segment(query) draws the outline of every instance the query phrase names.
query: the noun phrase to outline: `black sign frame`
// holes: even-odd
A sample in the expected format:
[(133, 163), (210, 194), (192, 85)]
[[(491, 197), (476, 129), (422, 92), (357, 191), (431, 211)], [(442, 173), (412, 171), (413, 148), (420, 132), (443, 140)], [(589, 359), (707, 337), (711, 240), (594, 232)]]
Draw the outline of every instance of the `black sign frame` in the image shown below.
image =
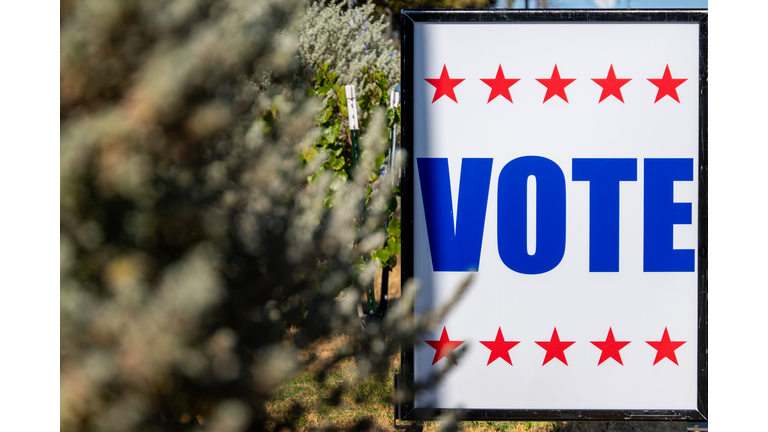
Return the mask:
[[(401, 10), (402, 134), (402, 146), (409, 156), (413, 154), (413, 104), (414, 54), (413, 39), (415, 23), (504, 22), (512, 23), (551, 22), (631, 22), (636, 23), (691, 22), (699, 24), (699, 112), (698, 269), (698, 377), (697, 388), (698, 398), (696, 410), (584, 410), (480, 409), (438, 409), (414, 408), (413, 392), (414, 384), (414, 345), (401, 347), (401, 372), (395, 376), (395, 420), (412, 421), (427, 421), (450, 413), (460, 420), (505, 421), (706, 421), (708, 413), (708, 358), (707, 354), (708, 338), (708, 241), (708, 143), (707, 139), (708, 85), (708, 15), (706, 10), (511, 10)], [(413, 159), (408, 157), (401, 182), (402, 242), (401, 280), (412, 279), (414, 274), (413, 246), (414, 230), (414, 173)]]

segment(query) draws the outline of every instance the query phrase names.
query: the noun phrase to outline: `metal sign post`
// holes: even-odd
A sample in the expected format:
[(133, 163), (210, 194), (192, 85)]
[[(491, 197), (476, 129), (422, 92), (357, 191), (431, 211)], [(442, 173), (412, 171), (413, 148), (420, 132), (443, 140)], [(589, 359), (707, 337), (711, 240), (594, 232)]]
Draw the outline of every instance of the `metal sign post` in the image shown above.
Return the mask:
[(402, 180), (402, 279), (417, 278), (421, 287), (413, 306), (416, 319), (449, 303), (466, 275), (474, 274), (472, 286), (443, 319), (404, 348), (398, 386), (417, 390), (396, 402), (396, 420), (429, 420), (446, 413), (470, 420), (707, 420), (707, 11), (436, 11), (406, 10), (402, 14), (402, 144), (409, 157)]

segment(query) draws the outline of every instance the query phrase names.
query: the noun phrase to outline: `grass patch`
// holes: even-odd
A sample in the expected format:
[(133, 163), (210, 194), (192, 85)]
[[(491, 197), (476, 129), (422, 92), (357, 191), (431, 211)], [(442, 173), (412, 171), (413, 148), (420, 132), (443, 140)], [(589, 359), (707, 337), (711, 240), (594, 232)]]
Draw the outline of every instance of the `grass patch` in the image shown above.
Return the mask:
[[(341, 337), (316, 344), (311, 349), (315, 361), (303, 373), (284, 383), (276, 391), (272, 399), (267, 405), (267, 410), (280, 420), (267, 426), (269, 430), (275, 432), (285, 429), (295, 429), (306, 431), (322, 428), (350, 428), (367, 426), (374, 430), (393, 431), (393, 377), (400, 367), (399, 356), (391, 357), (387, 374), (359, 380), (354, 360), (349, 359), (335, 366), (324, 374), (319, 373), (324, 363), (339, 346), (347, 341)], [(503, 422), (469, 421), (459, 423), (460, 430), (470, 432), (487, 431), (510, 432), (686, 432), (686, 422)], [(435, 432), (440, 430), (440, 422), (424, 422), (424, 432)], [(304, 358), (309, 358), (310, 352), (303, 353)]]
[(342, 428), (370, 425), (378, 429), (391, 429), (392, 417), (393, 375), (399, 368), (399, 361), (394, 356), (390, 363), (388, 372), (380, 376), (373, 376), (365, 380), (358, 379), (357, 367), (352, 359), (348, 359), (335, 366), (326, 373), (321, 373), (324, 364), (332, 355), (336, 348), (345, 342), (343, 337), (313, 346), (316, 359), (303, 373), (284, 383), (276, 390), (272, 399), (267, 405), (267, 410), (280, 421), (267, 426), (271, 430), (276, 431), (286, 428), (293, 428), (304, 430), (327, 427)]

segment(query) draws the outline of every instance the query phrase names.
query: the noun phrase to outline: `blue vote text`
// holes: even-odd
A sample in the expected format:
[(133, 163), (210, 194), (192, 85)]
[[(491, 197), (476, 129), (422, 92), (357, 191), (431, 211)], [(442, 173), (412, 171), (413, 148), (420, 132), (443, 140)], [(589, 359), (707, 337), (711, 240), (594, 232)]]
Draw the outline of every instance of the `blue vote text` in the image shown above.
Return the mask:
[[(497, 236), (498, 252), (502, 262), (514, 272), (532, 275), (545, 273), (557, 267), (564, 257), (566, 245), (566, 178), (561, 168), (552, 160), (539, 156), (524, 156), (512, 160), (501, 169), (498, 180), (497, 209)], [(491, 158), (462, 158), (455, 222), (447, 158), (418, 158), (417, 162), (433, 271), (479, 271), (480, 259), (493, 162)], [(695, 272), (695, 249), (673, 249), (673, 225), (692, 223), (692, 204), (674, 202), (674, 181), (693, 181), (694, 166), (692, 158), (645, 158), (644, 163), (643, 272)], [(620, 183), (637, 181), (638, 160), (631, 158), (573, 158), (572, 163), (572, 181), (589, 183), (589, 272), (619, 272)], [(528, 251), (528, 178), (535, 177), (535, 252)]]

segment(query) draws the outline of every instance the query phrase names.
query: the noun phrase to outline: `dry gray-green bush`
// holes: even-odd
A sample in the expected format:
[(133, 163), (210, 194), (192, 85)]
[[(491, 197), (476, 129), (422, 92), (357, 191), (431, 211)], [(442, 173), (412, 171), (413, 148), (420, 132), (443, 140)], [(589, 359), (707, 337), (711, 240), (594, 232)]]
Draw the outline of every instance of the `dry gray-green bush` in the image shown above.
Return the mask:
[(363, 89), (360, 71), (374, 63), (384, 73), (391, 87), (400, 83), (400, 52), (393, 47), (393, 41), (386, 39), (383, 34), (387, 26), (384, 16), (373, 18), (375, 5), (369, 2), (357, 8), (349, 7), (345, 1), (333, 2), (327, 5), (321, 0), (313, 3), (308, 9), (302, 24), (302, 28), (299, 39), (301, 57), (308, 64), (315, 67), (327, 62), (332, 72), (339, 73), (339, 84), (355, 84), (358, 89), (358, 93), (362, 93)]
[[(65, 431), (197, 430), (236, 431), (286, 427), (269, 418), (263, 406), (275, 387), (303, 366), (295, 352), (320, 338), (348, 332), (353, 342), (340, 348), (339, 359), (358, 353), (362, 374), (376, 371), (394, 351), (397, 337), (385, 344), (378, 333), (362, 337), (357, 309), (361, 287), (371, 279), (374, 270), (355, 267), (363, 254), (381, 244), (384, 203), (392, 191), (378, 187), (366, 204), (364, 174), (332, 187), (336, 196), (332, 211), (323, 206), (331, 179), (329, 174), (310, 187), (306, 178), (317, 167), (303, 164), (300, 152), (313, 144), (319, 132), (313, 123), (319, 104), (306, 96), (310, 79), (298, 56), (299, 32), (306, 5), (303, 0), (126, 0), (122, 1), (80, 0), (61, 3), (60, 112), (60, 303), (60, 430)], [(372, 127), (362, 144), (366, 151), (360, 171), (374, 171), (372, 156), (386, 146), (384, 126)], [(299, 326), (292, 344), (284, 344), (285, 328)], [(364, 224), (357, 218), (363, 205), (369, 206)]]

